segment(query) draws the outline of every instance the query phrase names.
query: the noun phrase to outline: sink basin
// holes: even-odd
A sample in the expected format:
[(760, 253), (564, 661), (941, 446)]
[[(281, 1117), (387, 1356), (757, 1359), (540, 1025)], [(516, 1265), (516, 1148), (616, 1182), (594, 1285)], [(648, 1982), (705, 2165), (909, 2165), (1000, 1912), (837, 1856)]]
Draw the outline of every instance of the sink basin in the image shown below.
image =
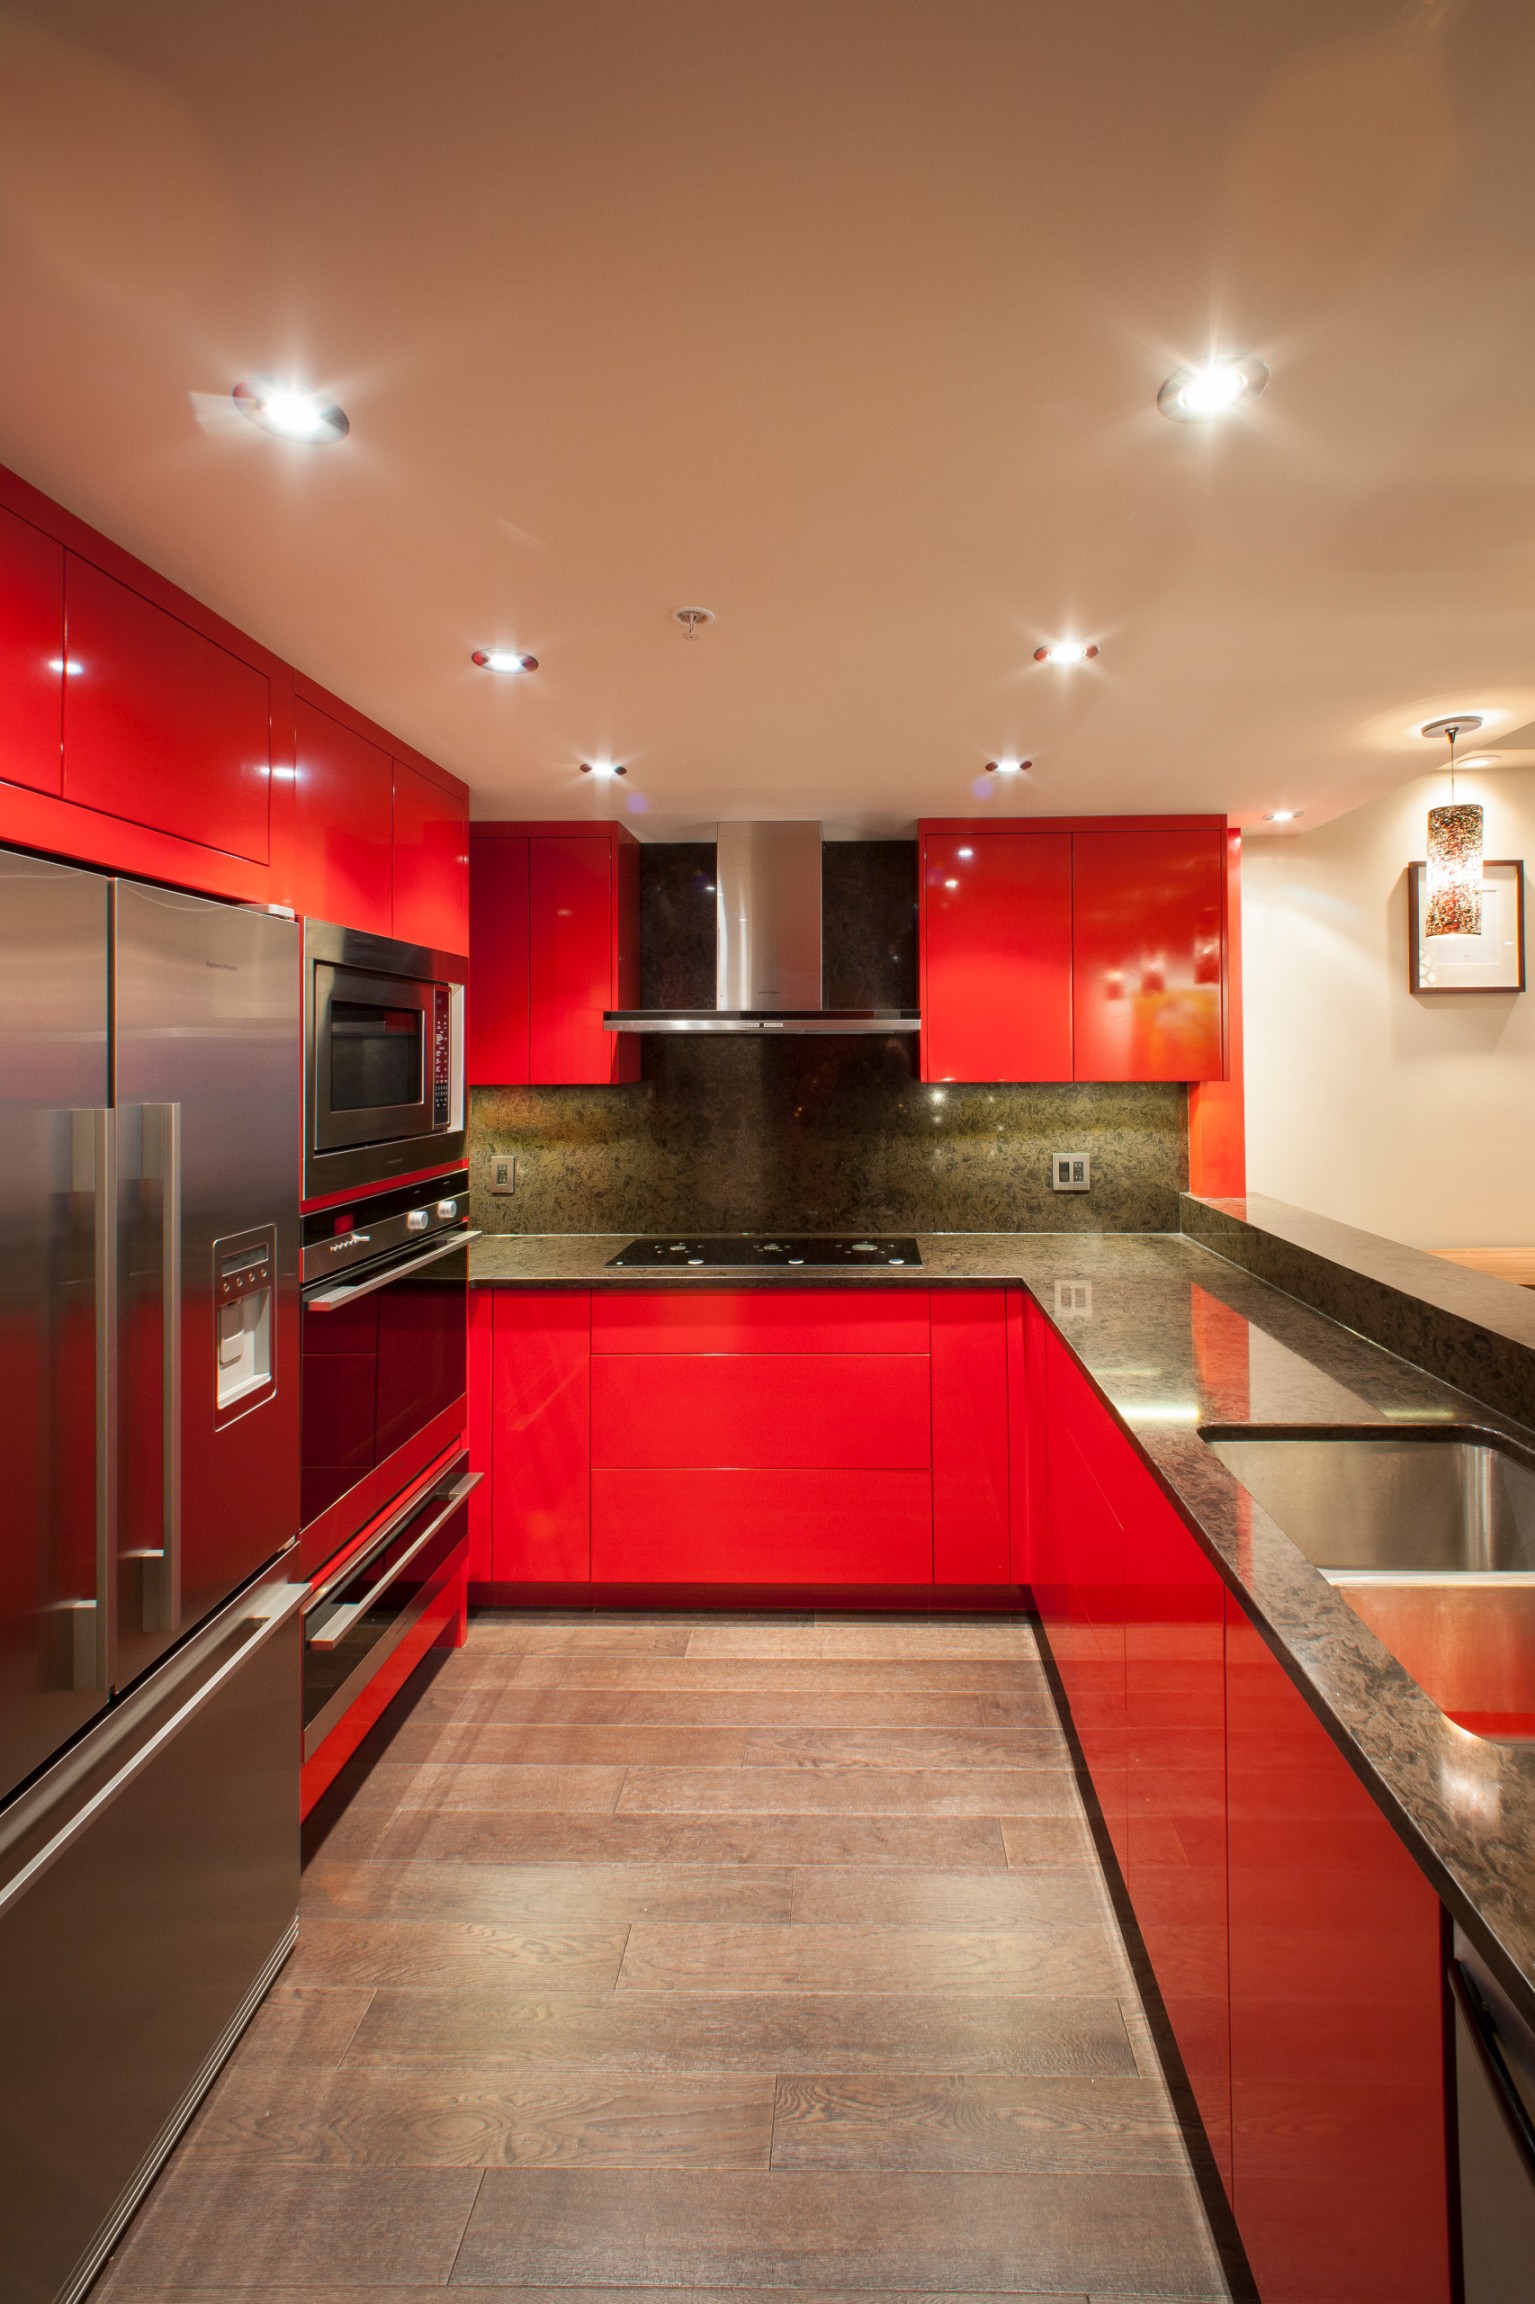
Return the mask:
[(1443, 1711), (1465, 1729), (1498, 1741), (1535, 1740), (1535, 1468), (1492, 1437), (1447, 1429), (1425, 1432), (1388, 1431), (1326, 1436), (1206, 1431), (1207, 1444), (1304, 1555), (1315, 1564)]

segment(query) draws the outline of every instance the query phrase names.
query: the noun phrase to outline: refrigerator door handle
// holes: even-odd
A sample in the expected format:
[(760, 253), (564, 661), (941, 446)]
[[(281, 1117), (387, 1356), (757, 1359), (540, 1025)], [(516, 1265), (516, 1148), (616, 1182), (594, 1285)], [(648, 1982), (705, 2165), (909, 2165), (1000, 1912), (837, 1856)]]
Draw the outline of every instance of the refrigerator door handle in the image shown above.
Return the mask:
[(162, 1523), (163, 1567), (159, 1631), (174, 1632), (181, 1628), (182, 1610), (182, 1107), (178, 1102), (144, 1107), (146, 1138), (153, 1127), (154, 1147), (144, 1148), (160, 1183), (162, 1330)]
[(75, 1621), (72, 1645), (73, 1679), (76, 1690), (108, 1690), (112, 1671), (111, 1608), (117, 1537), (117, 1398), (118, 1394), (116, 1114), (110, 1108), (89, 1108), (72, 1112), (72, 1183), (75, 1192), (92, 1202), (92, 1281), (94, 1328), (95, 1543), (96, 1596), (66, 1604)]

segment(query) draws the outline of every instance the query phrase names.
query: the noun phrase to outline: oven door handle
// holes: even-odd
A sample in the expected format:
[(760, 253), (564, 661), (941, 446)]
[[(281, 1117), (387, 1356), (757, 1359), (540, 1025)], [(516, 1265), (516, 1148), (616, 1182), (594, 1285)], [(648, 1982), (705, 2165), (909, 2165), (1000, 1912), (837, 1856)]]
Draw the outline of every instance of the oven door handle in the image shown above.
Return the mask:
[(465, 1475), (441, 1499), (441, 1509), (433, 1515), (422, 1532), (359, 1600), (336, 1607), (314, 1630), (305, 1630), (306, 1645), (320, 1652), (332, 1650), (340, 1644), (357, 1620), (371, 1609), (480, 1482), (483, 1475), (473, 1471)]
[(306, 1295), (303, 1300), (305, 1311), (326, 1311), (337, 1308), (412, 1274), (481, 1236), (478, 1230), (457, 1231), (451, 1238), (402, 1263), (394, 1265), (387, 1270), (352, 1282), (341, 1282), (315, 1295)]

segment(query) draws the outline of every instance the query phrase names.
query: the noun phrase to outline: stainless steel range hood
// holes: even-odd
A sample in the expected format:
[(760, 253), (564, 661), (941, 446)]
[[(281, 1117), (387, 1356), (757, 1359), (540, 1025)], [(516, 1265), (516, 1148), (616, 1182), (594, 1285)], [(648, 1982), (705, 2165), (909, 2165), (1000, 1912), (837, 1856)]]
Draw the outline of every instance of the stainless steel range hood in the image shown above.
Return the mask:
[(716, 1006), (712, 1009), (615, 1010), (604, 1013), (605, 1028), (618, 1032), (686, 1033), (886, 1034), (919, 1030), (919, 1012), (906, 1009), (826, 1009), (822, 1004), (822, 834), (819, 822), (722, 823), (718, 829), (716, 864), (717, 918)]

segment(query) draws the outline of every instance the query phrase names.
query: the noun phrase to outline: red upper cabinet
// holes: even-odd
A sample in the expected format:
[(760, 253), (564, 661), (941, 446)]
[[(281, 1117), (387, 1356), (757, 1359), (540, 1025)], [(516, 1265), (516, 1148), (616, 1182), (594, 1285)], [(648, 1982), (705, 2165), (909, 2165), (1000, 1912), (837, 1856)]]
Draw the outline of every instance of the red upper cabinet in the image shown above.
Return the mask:
[(930, 1081), (1210, 1081), (1225, 1076), (1225, 833), (1220, 819), (1034, 820), (1001, 826), (952, 821), (923, 825), (921, 839), (921, 951), (922, 1077)]
[(391, 846), (393, 765), (388, 752), (302, 697), (296, 707), (294, 905), (300, 914), (387, 937), (392, 929)]
[(522, 1085), (529, 1079), (529, 1041), (528, 838), (482, 836), (477, 827), (469, 839), (470, 962), (467, 1001), (466, 1068), (470, 1085)]
[(268, 674), (72, 552), (65, 568), (66, 658), (71, 668), (64, 691), (63, 797), (75, 803), (263, 864), (268, 858), (271, 746)]
[(398, 758), (393, 762), (393, 935), (405, 941), (460, 955), (467, 953), (469, 940), (468, 796), (464, 788), (438, 780)]
[(1221, 1078), (1224, 1066), (1223, 978), (1225, 843), (1220, 830), (1126, 828), (1073, 834), (1073, 1003), (1077, 1079), (1097, 1081), (1203, 1081)]
[(0, 780), (55, 795), (61, 792), (62, 697), (64, 677), (63, 547), (12, 512), (0, 510)]
[(1072, 1078), (1071, 889), (1073, 844), (1068, 833), (997, 836), (988, 829), (973, 834), (927, 833), (921, 843), (922, 933), (922, 1077), (929, 1081), (1064, 1081)]

